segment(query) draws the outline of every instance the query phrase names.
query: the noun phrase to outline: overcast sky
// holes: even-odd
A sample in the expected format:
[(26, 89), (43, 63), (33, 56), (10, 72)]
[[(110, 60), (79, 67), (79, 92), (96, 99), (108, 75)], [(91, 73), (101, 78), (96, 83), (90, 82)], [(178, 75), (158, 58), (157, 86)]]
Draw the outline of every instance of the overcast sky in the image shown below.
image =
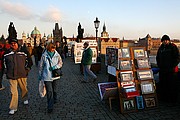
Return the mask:
[(106, 31), (109, 33), (110, 37), (116, 37), (122, 39), (123, 37), (126, 39), (136, 39), (144, 37), (149, 34), (153, 37), (157, 38), (162, 37), (163, 34), (167, 34), (173, 39), (180, 39), (180, 0), (0, 0), (0, 35), (4, 34), (6, 37), (8, 34), (8, 27), (11, 20), (14, 24), (18, 34), (18, 38), (21, 38), (22, 32), (29, 33), (34, 29), (35, 25), (42, 35), (47, 34), (45, 35), (51, 34), (55, 26), (55, 23), (58, 22), (60, 27), (62, 27), (63, 31), (63, 35), (68, 37), (77, 36), (77, 28), (80, 21), (82, 28), (84, 28), (84, 36), (89, 35), (95, 36), (95, 32), (94, 21), (97, 16), (100, 21), (100, 26), (98, 30), (98, 37), (102, 31), (105, 22), (106, 27)]

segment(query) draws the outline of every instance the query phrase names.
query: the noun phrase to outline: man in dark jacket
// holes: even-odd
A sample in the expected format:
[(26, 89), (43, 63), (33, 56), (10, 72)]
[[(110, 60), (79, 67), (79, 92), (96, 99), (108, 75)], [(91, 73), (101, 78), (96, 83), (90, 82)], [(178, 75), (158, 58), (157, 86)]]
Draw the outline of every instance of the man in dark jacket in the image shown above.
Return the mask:
[(86, 83), (87, 81), (87, 76), (89, 75), (93, 77), (93, 81), (94, 83), (97, 79), (97, 77), (90, 69), (92, 63), (92, 59), (93, 53), (90, 47), (89, 48), (89, 44), (90, 43), (86, 42), (84, 44), (84, 49), (82, 58), (81, 63), (83, 66), (84, 77), (84, 81), (82, 81), (82, 83)]
[(175, 102), (177, 101), (178, 93), (177, 87), (178, 73), (178, 65), (180, 61), (179, 51), (176, 45), (170, 42), (170, 39), (168, 35), (164, 35), (161, 40), (162, 43), (158, 50), (156, 58), (158, 67), (160, 68), (159, 75), (159, 79), (160, 81), (157, 87), (157, 93), (159, 94), (160, 100), (166, 101), (169, 102)]
[(9, 51), (5, 52), (3, 62), (4, 60), (4, 66), (7, 79), (9, 79), (11, 95), (11, 100), (9, 108), (10, 108), (9, 114), (13, 114), (17, 111), (18, 105), (18, 90), (17, 86), (19, 85), (19, 86), (21, 90), (21, 94), (23, 101), (24, 99), (24, 104), (28, 104), (28, 98), (27, 81), (27, 77), (28, 73), (31, 68), (32, 64), (32, 60), (29, 54), (25, 49), (21, 49), (21, 46), (18, 45), (18, 40), (16, 39), (11, 39), (9, 41), (11, 48)]

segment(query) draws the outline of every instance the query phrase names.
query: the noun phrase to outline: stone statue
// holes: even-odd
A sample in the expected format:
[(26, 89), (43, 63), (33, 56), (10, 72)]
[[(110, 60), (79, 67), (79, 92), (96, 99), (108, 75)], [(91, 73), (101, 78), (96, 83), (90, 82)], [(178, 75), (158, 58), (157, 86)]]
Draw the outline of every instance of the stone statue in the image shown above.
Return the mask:
[(13, 22), (10, 22), (10, 24), (8, 30), (9, 33), (8, 40), (15, 39), (17, 39), (17, 33), (14, 26)]
[(84, 30), (85, 29), (81, 28), (81, 24), (79, 22), (78, 31), (77, 42), (81, 41), (78, 39), (82, 39), (83, 37)]

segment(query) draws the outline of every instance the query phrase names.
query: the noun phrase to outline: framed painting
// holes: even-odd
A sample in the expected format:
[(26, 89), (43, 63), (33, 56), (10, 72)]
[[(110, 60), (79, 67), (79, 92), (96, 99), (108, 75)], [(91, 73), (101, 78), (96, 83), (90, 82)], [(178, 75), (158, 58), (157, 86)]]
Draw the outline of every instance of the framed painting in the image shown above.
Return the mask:
[(142, 96), (136, 96), (136, 99), (137, 109), (144, 109), (144, 105), (143, 98)]
[(121, 112), (123, 113), (132, 112), (136, 110), (136, 106), (135, 99), (133, 98), (121, 98)]
[(131, 70), (132, 68), (131, 60), (119, 60), (119, 69), (122, 70)]
[(121, 82), (121, 86), (124, 88), (130, 88), (135, 87), (135, 83), (133, 81), (130, 81), (126, 82)]
[(136, 68), (140, 69), (143, 68), (151, 68), (150, 65), (149, 60), (146, 58), (142, 59), (135, 59), (135, 62)]
[(118, 59), (122, 58), (122, 50), (120, 49), (118, 49)]
[(125, 82), (134, 80), (133, 73), (133, 71), (126, 71), (124, 72), (119, 72), (119, 77), (121, 81), (121, 82)]
[(148, 95), (143, 95), (145, 106), (146, 109), (153, 108), (157, 107), (158, 105), (157, 106), (158, 102), (157, 104), (157, 98), (156, 94), (152, 94)]
[(135, 60), (137, 58), (141, 58), (146, 57), (145, 52), (143, 48), (135, 48), (133, 49), (134, 55)]
[(147, 69), (149, 70), (137, 70), (137, 74), (138, 80), (149, 80), (153, 79), (153, 73), (151, 69)]
[(82, 57), (75, 57), (75, 61), (76, 65), (77, 63), (81, 63), (81, 61)]
[(142, 81), (140, 85), (141, 86), (141, 90), (142, 94), (148, 94), (156, 92), (155, 91), (154, 85), (152, 81)]
[(97, 49), (95, 48), (91, 48), (92, 52), (93, 52), (93, 56), (92, 57), (96, 58), (97, 56)]
[(82, 56), (83, 52), (83, 50), (81, 49), (76, 49), (75, 54), (75, 56), (80, 57)]
[(121, 48), (122, 56), (122, 58), (130, 58), (130, 53), (129, 48)]

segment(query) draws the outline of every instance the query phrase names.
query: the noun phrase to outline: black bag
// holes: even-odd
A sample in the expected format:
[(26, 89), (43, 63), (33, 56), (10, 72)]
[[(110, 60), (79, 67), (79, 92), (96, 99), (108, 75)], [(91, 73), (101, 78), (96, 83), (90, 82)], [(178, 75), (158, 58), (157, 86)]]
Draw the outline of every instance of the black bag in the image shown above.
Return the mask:
[(52, 71), (52, 76), (54, 77), (58, 77), (63, 75), (62, 72), (61, 68), (53, 70)]
[[(52, 70), (52, 77), (58, 77), (63, 75), (62, 72), (61, 68), (56, 69)], [(48, 57), (48, 60), (51, 68), (51, 66), (50, 59)]]

